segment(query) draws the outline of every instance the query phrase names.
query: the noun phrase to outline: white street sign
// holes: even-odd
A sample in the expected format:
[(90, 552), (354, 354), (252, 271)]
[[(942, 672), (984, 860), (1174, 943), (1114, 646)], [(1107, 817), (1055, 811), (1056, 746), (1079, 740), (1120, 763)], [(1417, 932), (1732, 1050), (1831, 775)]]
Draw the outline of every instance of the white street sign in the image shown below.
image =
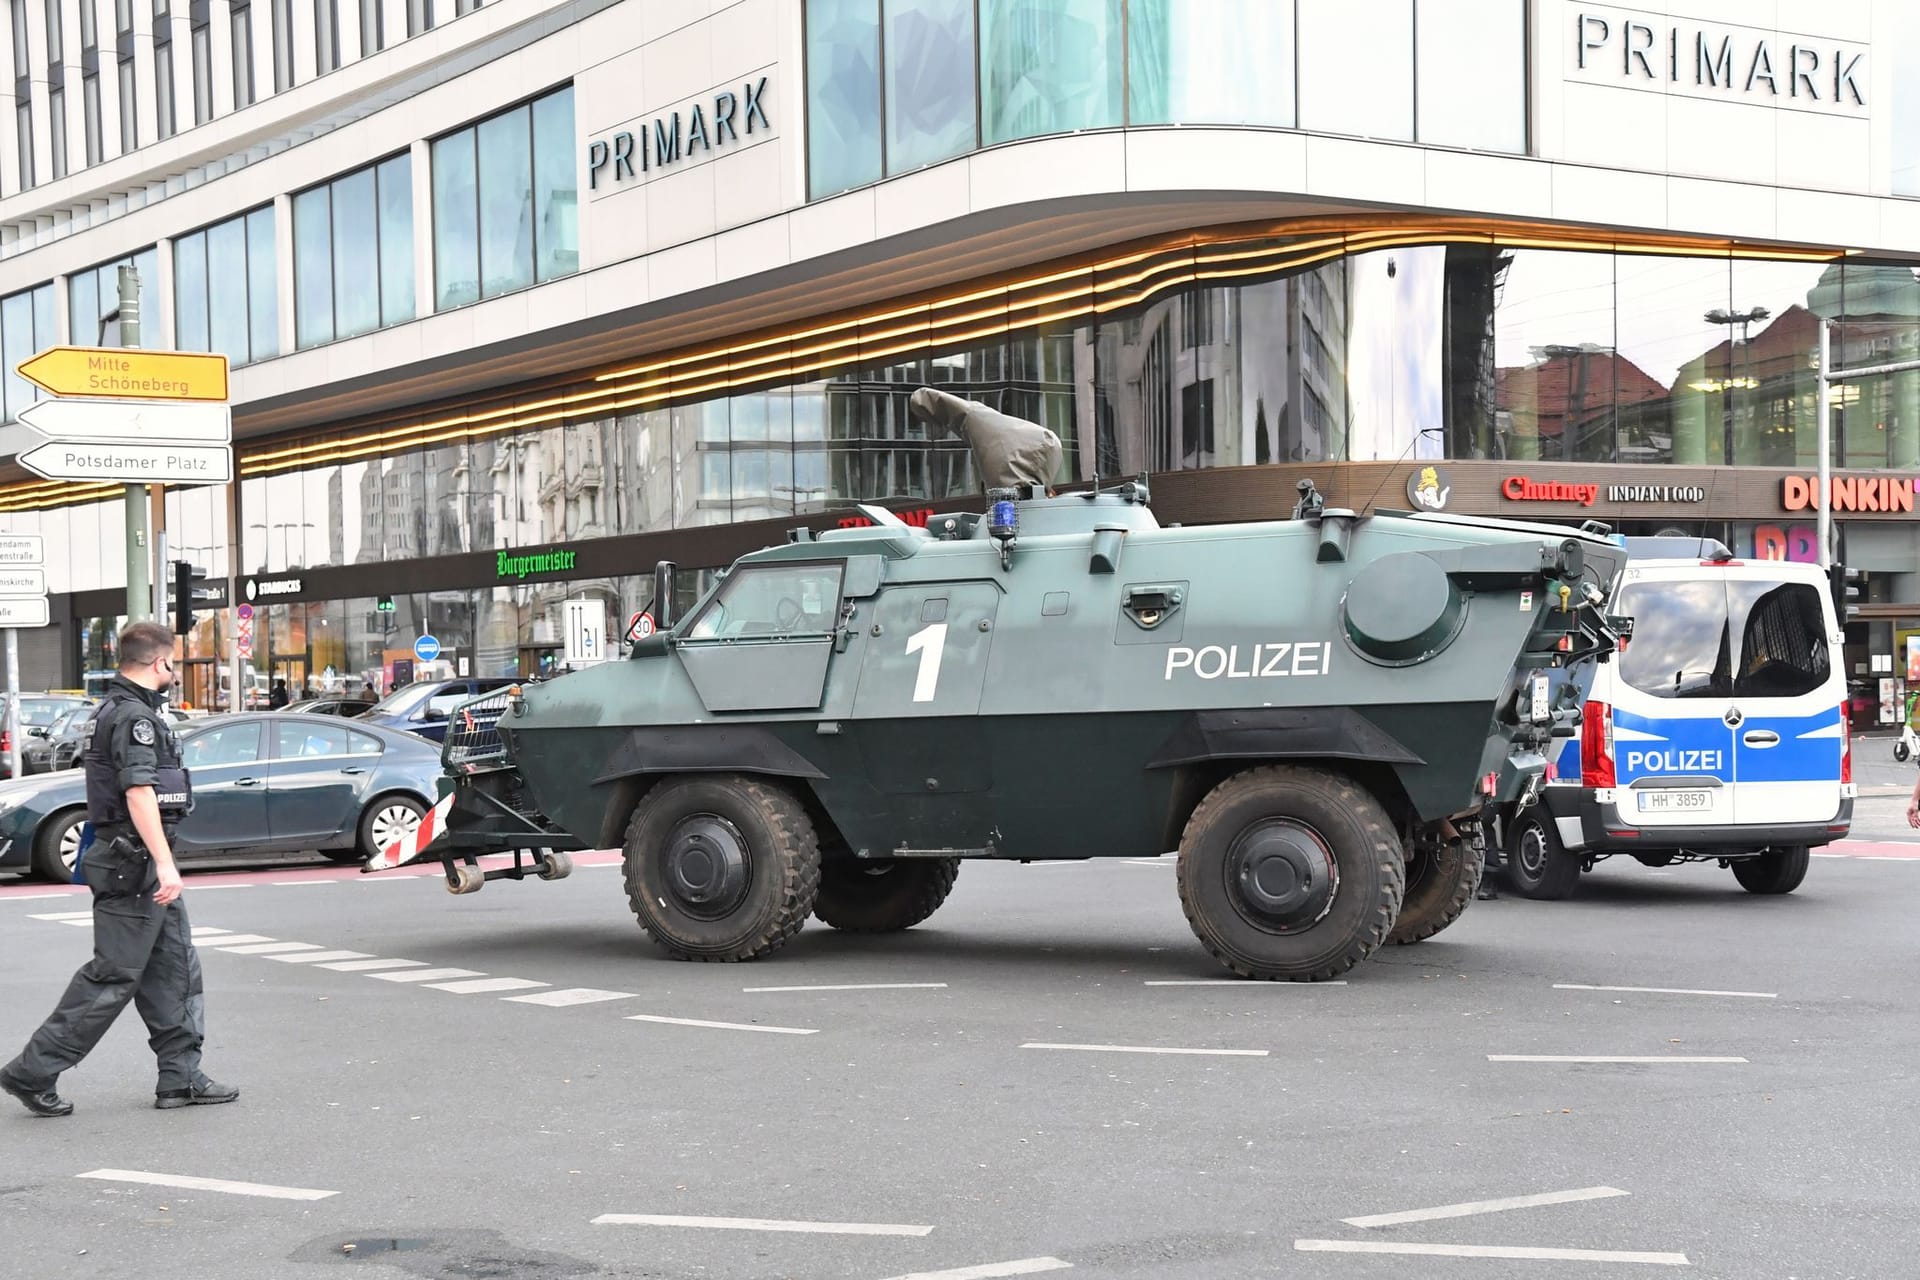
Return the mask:
[(50, 614), (48, 599), (44, 597), (13, 599), (0, 599), (0, 628), (35, 628), (49, 626)]
[(231, 409), (226, 403), (125, 401), (98, 399), (46, 399), (35, 402), (19, 413), (18, 420), (54, 441), (108, 441), (226, 444), (232, 440)]
[(36, 568), (22, 569), (0, 569), (0, 597), (38, 597), (46, 595), (47, 588), (44, 570)]
[(13, 535), (0, 535), (0, 565), (11, 567), (39, 566), (44, 564), (44, 537), (38, 534), (17, 534)]
[(604, 602), (597, 600), (569, 600), (564, 603), (565, 629), (564, 662), (572, 668), (606, 661), (606, 612)]
[(232, 477), (232, 448), (219, 445), (172, 445), (51, 442), (20, 455), (17, 461), (26, 469), (49, 480), (66, 480), (187, 485), (228, 483)]

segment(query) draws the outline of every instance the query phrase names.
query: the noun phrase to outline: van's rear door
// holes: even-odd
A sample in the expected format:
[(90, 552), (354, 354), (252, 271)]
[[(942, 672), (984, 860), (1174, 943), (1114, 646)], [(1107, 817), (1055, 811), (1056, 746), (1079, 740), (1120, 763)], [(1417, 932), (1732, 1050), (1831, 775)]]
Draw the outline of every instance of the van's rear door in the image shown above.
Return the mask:
[(1624, 824), (1649, 829), (1731, 824), (1737, 821), (1734, 765), (1733, 634), (1729, 622), (1729, 596), (1723, 570), (1680, 562), (1627, 567), (1617, 610), (1635, 621), (1631, 639), (1617, 657), (1611, 677), (1596, 685), (1596, 697), (1604, 684), (1611, 704), (1619, 815)]
[(1740, 824), (1749, 826), (1818, 823), (1832, 820), (1838, 808), (1845, 729), (1843, 723), (1844, 675), (1831, 601), (1814, 574), (1774, 565), (1746, 564), (1724, 569), (1735, 642), (1733, 705), (1741, 720), (1733, 729), (1735, 812)]

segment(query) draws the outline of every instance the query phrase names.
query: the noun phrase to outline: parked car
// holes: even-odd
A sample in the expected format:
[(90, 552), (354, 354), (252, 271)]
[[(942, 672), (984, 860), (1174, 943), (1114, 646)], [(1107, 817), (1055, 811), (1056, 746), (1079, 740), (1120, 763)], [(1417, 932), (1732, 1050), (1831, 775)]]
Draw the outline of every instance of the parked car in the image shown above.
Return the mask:
[(10, 753), (15, 733), (21, 734), (20, 744), (23, 755), (32, 741), (31, 730), (50, 728), (59, 717), (73, 708), (87, 705), (90, 700), (83, 695), (26, 693), (19, 696), (19, 726), (0, 722), (0, 779), (11, 777)]
[(375, 706), (374, 699), (353, 697), (342, 695), (324, 695), (288, 704), (284, 710), (291, 712), (348, 717), (357, 717)]
[(453, 708), (483, 693), (506, 687), (517, 682), (510, 678), (493, 677), (489, 678), (465, 678), (414, 683), (400, 688), (360, 715), (355, 723), (371, 723), (414, 733), (438, 743), (444, 739), (448, 716)]
[(22, 771), (24, 775), (33, 775), (67, 767), (76, 762), (84, 740), (85, 729), (96, 709), (95, 700), (89, 699), (83, 703), (64, 710), (50, 726), (29, 729), (28, 740), (22, 750)]
[[(355, 861), (413, 829), (434, 799), (441, 766), (438, 749), (416, 736), (386, 728), (282, 711), (198, 718), (181, 730), (183, 759), (192, 776), (195, 808), (179, 825), (173, 848), (184, 865), (211, 852), (239, 849), (264, 852), (319, 851), (338, 861)], [(85, 812), (84, 774), (69, 770), (0, 783), (0, 868), (28, 868), (51, 879), (69, 879)]]

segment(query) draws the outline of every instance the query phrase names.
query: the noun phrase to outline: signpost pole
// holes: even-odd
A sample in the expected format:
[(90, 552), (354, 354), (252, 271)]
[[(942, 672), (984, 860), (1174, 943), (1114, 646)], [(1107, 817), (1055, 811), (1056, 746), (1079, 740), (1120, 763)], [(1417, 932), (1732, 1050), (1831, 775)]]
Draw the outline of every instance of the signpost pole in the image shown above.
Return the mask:
[(1817, 363), (1818, 370), (1816, 416), (1818, 463), (1818, 485), (1816, 493), (1818, 563), (1823, 570), (1831, 567), (1832, 514), (1831, 509), (1831, 424), (1832, 386), (1829, 376), (1831, 345), (1830, 321), (1823, 317), (1818, 324)]
[[(127, 616), (130, 623), (148, 615), (151, 604), (151, 563), (148, 530), (148, 506), (145, 485), (130, 483), (125, 487), (125, 513), (127, 568)], [(138, 348), (142, 344), (138, 272), (132, 266), (121, 266), (118, 270), (120, 340), (123, 347)]]
[(21, 778), (21, 749), (25, 726), (20, 722), (18, 640), (18, 629), (10, 627), (6, 629), (5, 656), (7, 684), (6, 707), (7, 726), (9, 726), (7, 759), (11, 778)]

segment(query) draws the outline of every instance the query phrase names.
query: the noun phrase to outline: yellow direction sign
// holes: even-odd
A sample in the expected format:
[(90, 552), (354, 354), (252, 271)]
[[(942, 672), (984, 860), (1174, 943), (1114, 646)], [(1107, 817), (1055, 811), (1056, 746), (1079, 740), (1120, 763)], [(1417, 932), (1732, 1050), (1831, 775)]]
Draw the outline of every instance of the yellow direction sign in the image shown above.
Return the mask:
[(228, 399), (228, 357), (220, 354), (129, 349), (54, 346), (18, 364), (16, 373), (54, 395), (159, 400), (223, 401)]

